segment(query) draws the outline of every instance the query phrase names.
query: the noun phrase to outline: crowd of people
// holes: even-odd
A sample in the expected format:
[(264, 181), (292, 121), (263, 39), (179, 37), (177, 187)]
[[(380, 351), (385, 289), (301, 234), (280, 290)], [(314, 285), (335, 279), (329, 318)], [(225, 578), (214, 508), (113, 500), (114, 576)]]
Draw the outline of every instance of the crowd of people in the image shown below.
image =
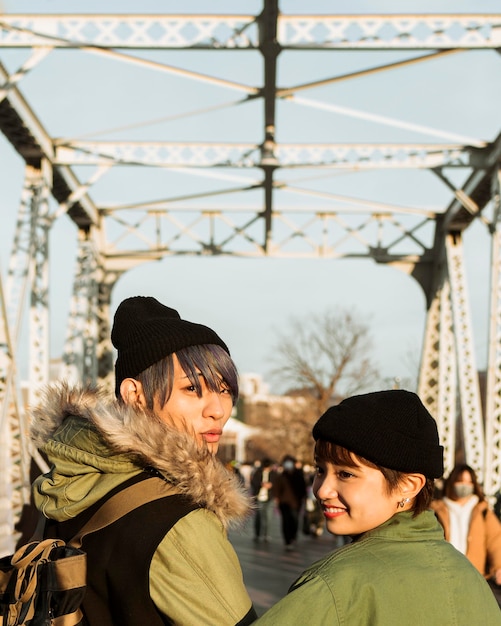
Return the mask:
[[(183, 319), (178, 312), (151, 297), (135, 296), (122, 301), (116, 312), (110, 337), (117, 351), (114, 398), (103, 391), (69, 386), (63, 381), (47, 389), (44, 401), (32, 411), (33, 444), (46, 456), (51, 469), (33, 483), (33, 504), (45, 519), (45, 536), (68, 540), (84, 525), (96, 508), (127, 486), (155, 479), (163, 495), (125, 515), (119, 522), (85, 536), (81, 545), (88, 558), (87, 591), (82, 607), (85, 626), (238, 625), (296, 626), (323, 624), (354, 626), (428, 625), (501, 626), (501, 611), (487, 579), (501, 584), (501, 524), (486, 501), (473, 468), (463, 464), (452, 470), (437, 501), (435, 480), (444, 477), (443, 452), (435, 420), (415, 393), (403, 390), (384, 390), (348, 397), (322, 414), (313, 427), (314, 465), (312, 477), (290, 453), (277, 465), (264, 458), (254, 467), (247, 487), (215, 457), (223, 430), (238, 396), (238, 375), (227, 345), (212, 328)], [(322, 528), (348, 541), (311, 566), (292, 584), (287, 594), (259, 618), (256, 613), (236, 554), (226, 534), (230, 525), (253, 516), (255, 541), (270, 539), (270, 512), (275, 505), (280, 513), (282, 539), (286, 550), (293, 550), (299, 532)]]
[[(267, 457), (252, 462), (233, 462), (229, 464), (253, 499), (253, 541), (257, 544), (261, 542), (268, 543), (272, 541), (271, 524), (273, 514), (279, 515), (281, 538), (286, 551), (290, 551), (297, 547), (298, 534), (316, 538), (323, 535), (325, 530), (325, 522), (322, 510), (313, 490), (315, 468), (308, 463), (303, 463), (290, 454), (286, 454), (280, 462), (275, 462)], [(342, 546), (350, 540), (346, 537), (336, 534), (334, 545)]]
[[(304, 464), (287, 453), (279, 464), (267, 458), (240, 466), (239, 472), (242, 482), (249, 491), (254, 501), (253, 537), (255, 542), (271, 540), (270, 529), (270, 517), (273, 510), (280, 514), (282, 536), (286, 549), (291, 549), (295, 544), (299, 530), (305, 535), (316, 537), (322, 535), (325, 527), (324, 518), (321, 508), (313, 490), (315, 471), (309, 464)], [(499, 585), (501, 595), (501, 518), (498, 505), (492, 505), (487, 501), (474, 469), (465, 463), (458, 463), (446, 478), (435, 481), (433, 495), (430, 506), (444, 529), (445, 538), (467, 557), (485, 577)]]

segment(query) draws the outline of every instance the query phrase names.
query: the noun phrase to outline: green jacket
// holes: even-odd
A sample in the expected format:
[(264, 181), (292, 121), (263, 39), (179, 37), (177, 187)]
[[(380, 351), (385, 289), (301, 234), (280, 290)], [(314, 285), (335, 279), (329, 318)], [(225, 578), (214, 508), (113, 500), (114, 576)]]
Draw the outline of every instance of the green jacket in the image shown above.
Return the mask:
[(443, 531), (432, 512), (426, 511), (413, 519), (410, 512), (398, 513), (380, 527), (361, 535), (352, 543), (330, 554), (307, 569), (292, 586), (286, 596), (256, 621), (256, 625), (289, 626), (343, 625), (351, 626), (501, 626), (501, 612), (493, 595), (484, 579), (468, 560), (444, 540)]
[[(69, 523), (121, 485), (142, 473), (145, 467), (153, 468), (171, 484), (173, 494), (181, 494), (197, 504), (196, 509), (181, 517), (158, 543), (149, 567), (148, 581), (137, 581), (148, 590), (158, 611), (173, 624), (194, 626), (199, 625), (228, 626), (251, 623), (255, 616), (251, 601), (245, 588), (239, 561), (227, 537), (227, 527), (244, 519), (249, 510), (249, 501), (236, 480), (213, 455), (197, 446), (191, 436), (175, 431), (159, 420), (136, 413), (129, 407), (122, 407), (112, 398), (92, 390), (69, 389), (63, 384), (48, 389), (45, 402), (34, 411), (32, 417), (32, 435), (36, 446), (44, 451), (51, 465), (51, 471), (34, 482), (33, 497), (36, 506), (48, 519)], [(152, 522), (148, 517), (148, 507), (144, 507), (144, 529)], [(119, 602), (126, 603), (130, 598), (122, 597)]]

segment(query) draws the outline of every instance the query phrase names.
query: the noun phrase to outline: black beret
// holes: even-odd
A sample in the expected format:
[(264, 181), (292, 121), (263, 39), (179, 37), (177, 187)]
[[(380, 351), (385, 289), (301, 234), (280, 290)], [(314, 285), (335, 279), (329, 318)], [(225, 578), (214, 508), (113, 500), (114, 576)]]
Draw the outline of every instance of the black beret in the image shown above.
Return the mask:
[(182, 319), (177, 311), (162, 304), (153, 297), (135, 296), (122, 301), (115, 314), (111, 337), (112, 342), (118, 352), (115, 368), (115, 392), (118, 398), (121, 382), (126, 378), (136, 376), (155, 363), (183, 348), (195, 345), (212, 344), (219, 345), (229, 354), (228, 348), (218, 335), (209, 327)]
[(349, 397), (336, 406), (331, 406), (319, 419), (312, 430), (315, 441), (321, 439), (341, 446), (358, 455), (380, 466), (408, 473), (421, 473), (428, 478), (437, 478), (443, 476), (443, 448), (440, 444), (436, 422), (416, 394), (405, 390), (387, 390)]

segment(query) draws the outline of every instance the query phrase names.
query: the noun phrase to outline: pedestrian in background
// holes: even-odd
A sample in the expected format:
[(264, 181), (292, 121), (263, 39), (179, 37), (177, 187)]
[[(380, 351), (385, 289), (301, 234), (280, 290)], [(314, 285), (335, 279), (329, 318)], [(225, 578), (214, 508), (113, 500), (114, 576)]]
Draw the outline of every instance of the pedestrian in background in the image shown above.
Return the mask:
[(273, 484), (273, 495), (281, 516), (281, 530), (284, 543), (286, 550), (292, 550), (297, 539), (300, 515), (306, 495), (306, 484), (302, 468), (297, 466), (295, 457), (287, 454), (283, 459), (281, 464), (282, 470), (277, 476)]
[(115, 398), (93, 389), (69, 388), (63, 384), (48, 389), (45, 402), (34, 412), (33, 431), (37, 447), (41, 447), (51, 466), (50, 472), (35, 480), (33, 494), (35, 504), (47, 519), (46, 536), (68, 540), (78, 532), (96, 509), (122, 488), (156, 478), (162, 498), (144, 504), (111, 525), (84, 537), (82, 547), (87, 554), (87, 590), (82, 608), (87, 626), (240, 625), (249, 624), (257, 617), (244, 585), (239, 561), (226, 535), (229, 523), (246, 518), (250, 503), (237, 478), (215, 457), (222, 434), (238, 396), (237, 370), (225, 343), (211, 328), (182, 319), (178, 312), (149, 297), (136, 296), (123, 301), (116, 311), (111, 338), (118, 352), (115, 368)]
[(501, 612), (486, 581), (467, 559), (444, 539), (443, 530), (430, 507), (434, 479), (443, 475), (443, 453), (435, 421), (416, 395), (404, 390), (391, 390), (353, 396), (330, 408), (322, 415), (313, 428), (317, 473), (313, 489), (321, 504), (328, 532), (351, 536), (352, 542), (326, 556), (306, 570), (291, 587), (287, 595), (255, 622), (260, 625), (314, 626), (318, 625), (377, 626), (425, 625), (430, 626), (501, 626)]
[(453, 469), (445, 482), (443, 498), (432, 502), (432, 507), (444, 529), (445, 537), (458, 550), (468, 558), (481, 574), (488, 578), (492, 577), (496, 584), (501, 585), (501, 523), (486, 500), (474, 469), (466, 464), (458, 464)]
[(268, 458), (264, 458), (260, 463), (256, 465), (250, 479), (251, 493), (255, 500), (254, 521), (254, 541), (258, 542), (262, 537), (265, 542), (269, 542), (271, 538), (270, 518), (273, 506), (272, 488), (274, 479), (276, 474), (272, 467), (272, 461)]
[(323, 513), (313, 491), (313, 485), (315, 474), (308, 465), (308, 468), (303, 468), (306, 485), (306, 495), (303, 516), (302, 533), (315, 538), (323, 534), (325, 524), (324, 521)]
[(251, 486), (250, 485), (250, 480), (252, 473), (254, 469), (254, 465), (249, 462), (250, 461), (246, 461), (241, 464), (240, 473), (243, 478), (246, 490), (250, 493)]

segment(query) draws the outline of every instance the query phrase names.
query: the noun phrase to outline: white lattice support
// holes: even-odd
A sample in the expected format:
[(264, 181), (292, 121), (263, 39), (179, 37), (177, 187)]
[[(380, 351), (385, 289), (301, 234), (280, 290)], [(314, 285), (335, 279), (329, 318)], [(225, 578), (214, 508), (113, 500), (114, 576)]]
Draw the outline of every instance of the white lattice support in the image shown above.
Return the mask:
[(40, 192), (40, 170), (26, 165), (24, 182), (16, 224), (13, 246), (9, 262), (6, 286), (6, 298), (7, 314), (9, 321), (14, 351), (16, 351), (21, 331), (21, 324), (26, 302), (26, 295), (30, 286), (32, 261), (35, 253), (34, 247), (36, 240), (35, 234), (36, 216), (35, 209), (38, 204), (37, 196)]
[(457, 374), (455, 352), (452, 328), (452, 312), (450, 298), (450, 286), (445, 268), (441, 267), (440, 275), (436, 277), (435, 282), (438, 286), (428, 309), (418, 389), (418, 393), (424, 403), (437, 422), (440, 440), (444, 448), (444, 458), (445, 474), (454, 466), (456, 435), (457, 400), (456, 379)]
[(95, 247), (85, 231), (81, 230), (78, 233), (78, 251), (68, 325), (61, 377), (72, 383), (95, 384), (97, 380), (97, 353), (98, 331), (97, 305), (98, 299), (97, 268), (97, 259)]
[(99, 284), (98, 303), (97, 308), (98, 330), (98, 343), (97, 347), (98, 365), (98, 380), (103, 387), (114, 393), (114, 366), (113, 347), (111, 341), (110, 309), (112, 289), (120, 274), (110, 273), (105, 273), (102, 280)]
[[(257, 49), (259, 45), (255, 16), (243, 15), (120, 15), (47, 15), (7, 14), (2, 16), (3, 27), (0, 33), (0, 47), (53, 46), (64, 47), (93, 46), (98, 49), (115, 48), (218, 49)], [(464, 15), (446, 14), (418, 15), (399, 14), (389, 15), (283, 15), (279, 17), (277, 38), (280, 45), (285, 48), (314, 49), (320, 47), (342, 49), (422, 49), (497, 48), (501, 46), (501, 30), (497, 14), (490, 15), (469, 13)]]
[(439, 291), (437, 291), (432, 300), (427, 312), (426, 323), (420, 369), (418, 387), (418, 394), (432, 415), (439, 419), (438, 412), (438, 357), (439, 335), (440, 311), (440, 302)]
[(448, 233), (445, 242), (449, 275), (451, 287), (451, 296), (458, 368), (459, 392), (466, 460), (477, 472), (481, 481), (483, 481), (484, 457), (484, 436), (478, 374), (475, 362), (474, 346), (469, 307), (462, 241), (460, 233)]
[[(259, 166), (262, 158), (259, 145), (247, 143), (226, 143), (164, 142), (154, 141), (142, 142), (73, 140), (56, 147), (56, 160), (58, 164), (72, 165), (137, 164), (160, 167), (178, 167), (199, 168), (222, 167), (255, 168)], [(473, 152), (462, 145), (444, 144), (354, 144), (290, 144), (282, 143), (275, 148), (274, 156), (279, 167), (309, 167), (320, 166), (335, 169), (352, 170), (398, 168), (471, 167)]]
[[(95, 239), (103, 234), (97, 228), (79, 232), (79, 251), (77, 260), (67, 337), (61, 375), (71, 382), (79, 382), (85, 384), (99, 383), (102, 388), (107, 389), (110, 393), (114, 392), (113, 348), (110, 338), (110, 307), (112, 290), (118, 279), (130, 265), (136, 265), (134, 261), (123, 261), (124, 268), (104, 266), (102, 257), (98, 252), (99, 242)], [(110, 266), (115, 264), (111, 261)]]
[[(12, 392), (14, 384), (15, 363), (7, 316), (2, 277), (0, 274), (0, 311), (1, 315), (0, 338), (1, 346), (0, 361), (0, 474), (3, 478), (0, 482), (0, 557), (13, 551), (14, 546), (13, 533), (14, 522), (13, 499), (13, 468), (11, 451), (14, 445), (12, 438), (12, 424), (19, 424), (17, 417), (16, 404), (10, 400), (16, 397)], [(18, 438), (20, 430), (17, 426)]]
[(7, 422), (2, 427), (0, 434), (0, 470), (2, 474), (2, 479), (0, 482), (0, 557), (7, 555), (12, 553), (15, 547), (14, 531), (14, 513), (12, 505), (12, 498), (13, 492), (11, 475), (12, 469), (10, 450), (11, 440), (11, 434)]
[(493, 192), (494, 212), (492, 239), (490, 290), (490, 312), (488, 361), (485, 410), (485, 444), (486, 456), (485, 463), (484, 490), (488, 496), (493, 496), (501, 487), (501, 220), (501, 204), (499, 178), (500, 173), (496, 172), (493, 181)]
[[(19, 397), (20, 386), (17, 377), (15, 357), (19, 350), (22, 318), (25, 310), (27, 292), (37, 272), (36, 266), (37, 247), (40, 243), (37, 238), (38, 218), (42, 198), (47, 196), (48, 191), (46, 182), (47, 172), (44, 166), (44, 173), (39, 169), (27, 166), (25, 170), (25, 178), (17, 220), (12, 252), (10, 258), (5, 291), (2, 292), (3, 308), (3, 334), (1, 374), (2, 435), (6, 440), (6, 447), (9, 457), (6, 462), (7, 466), (1, 476), (7, 477), (10, 510), (9, 523), (15, 523), (29, 497), (29, 480), (30, 450), (24, 403)], [(14, 537), (12, 525), (9, 536)]]
[(441, 442), (444, 447), (444, 472), (447, 476), (455, 464), (457, 414), (457, 361), (453, 330), (451, 292), (449, 277), (445, 275), (440, 295), (439, 369), (438, 398), (438, 418), (440, 438)]
[(49, 381), (49, 332), (50, 328), (49, 319), (49, 234), (52, 221), (49, 214), (49, 197), (51, 185), (51, 170), (47, 161), (43, 161), (42, 167), (38, 172), (39, 176), (37, 193), (33, 196), (33, 215), (34, 225), (31, 233), (34, 239), (32, 249), (33, 253), (31, 271), (32, 282), (31, 287), (29, 320), (29, 369), (28, 373), (29, 385), (29, 404), (36, 404), (42, 387)]

